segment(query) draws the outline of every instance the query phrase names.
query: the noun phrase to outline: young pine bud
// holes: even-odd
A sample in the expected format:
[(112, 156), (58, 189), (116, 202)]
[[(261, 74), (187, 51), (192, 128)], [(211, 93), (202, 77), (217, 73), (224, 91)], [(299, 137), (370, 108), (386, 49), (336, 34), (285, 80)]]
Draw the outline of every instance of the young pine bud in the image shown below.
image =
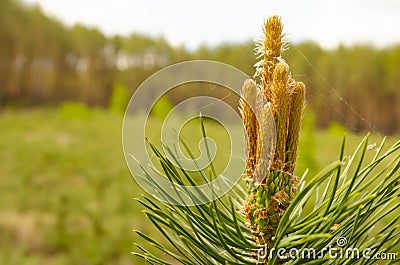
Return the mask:
[(256, 83), (253, 80), (249, 79), (244, 82), (242, 89), (242, 96), (240, 100), (240, 111), (242, 118), (245, 130), (245, 151), (247, 155), (246, 170), (246, 174), (248, 178), (252, 178), (253, 176), (256, 164), (257, 151), (258, 125), (255, 112), (256, 111), (257, 89)]
[(288, 136), (286, 144), (286, 158), (285, 171), (289, 173), (293, 174), (295, 168), (295, 164), (297, 156), (298, 143), (301, 125), (301, 121), (303, 113), (305, 97), (305, 87), (304, 83), (300, 82), (296, 82), (290, 95), (290, 109), (288, 131)]

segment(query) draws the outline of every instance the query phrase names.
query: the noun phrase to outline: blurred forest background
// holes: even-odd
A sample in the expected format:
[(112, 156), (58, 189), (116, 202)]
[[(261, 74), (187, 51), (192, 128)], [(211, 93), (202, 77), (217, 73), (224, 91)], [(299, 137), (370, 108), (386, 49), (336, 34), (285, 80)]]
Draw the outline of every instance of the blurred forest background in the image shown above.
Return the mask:
[[(10, 0), (2, 0), (0, 4), (0, 88), (0, 106), (22, 106), (55, 105), (68, 101), (78, 101), (90, 106), (108, 107), (113, 94), (122, 89), (117, 86), (124, 86), (129, 96), (151, 74), (168, 65), (186, 60), (205, 59), (220, 61), (236, 67), (251, 76), (254, 72), (253, 65), (255, 61), (253, 41), (240, 44), (222, 44), (215, 47), (204, 46), (192, 51), (172, 46), (163, 38), (151, 38), (144, 35), (133, 34), (125, 37), (119, 36), (107, 37), (99, 30), (79, 25), (67, 27), (54, 18), (45, 16), (39, 7), (26, 6)], [(308, 104), (316, 114), (317, 125), (326, 126), (332, 121), (338, 121), (357, 131), (374, 130), (389, 134), (400, 132), (400, 45), (378, 50), (372, 46), (362, 45), (349, 47), (341, 46), (333, 50), (325, 50), (314, 43), (294, 44), (285, 54), (285, 58), (292, 67), (292, 73), (297, 74), (296, 78), (304, 81), (307, 87)], [(169, 99), (173, 102), (179, 101), (180, 94), (176, 93)], [(332, 106), (338, 107), (342, 109), (332, 110)], [(345, 104), (336, 104), (342, 99)]]
[[(194, 50), (169, 44), (163, 37), (156, 38), (138, 34), (108, 37), (97, 29), (81, 25), (67, 27), (56, 18), (47, 16), (39, 7), (12, 0), (0, 0), (0, 260), (0, 264), (145, 264), (129, 253), (135, 250), (133, 243), (141, 243), (131, 230), (138, 229), (148, 234), (157, 234), (141, 212), (142, 208), (133, 198), (143, 193), (131, 177), (124, 161), (121, 144), (122, 115), (129, 99), (139, 85), (152, 73), (174, 63), (196, 59), (209, 59), (231, 64), (251, 76), (254, 72), (254, 44), (252, 40), (244, 43), (227, 43), (212, 47), (202, 46)], [(366, 130), (373, 132), (372, 141), (380, 142), (383, 134), (391, 135), (388, 142), (393, 142), (400, 133), (400, 44), (380, 49), (369, 45), (343, 46), (333, 49), (324, 49), (312, 42), (295, 43), (284, 54), (296, 79), (307, 83), (307, 106), (302, 129), (297, 174), (301, 175), (308, 167), (310, 176), (337, 158), (341, 137), (350, 129), (349, 153)], [(171, 93), (160, 112), (173, 104), (191, 96), (191, 90), (184, 93)], [(210, 127), (217, 136), (226, 137), (222, 130)], [(192, 139), (198, 128), (190, 127), (188, 131)]]

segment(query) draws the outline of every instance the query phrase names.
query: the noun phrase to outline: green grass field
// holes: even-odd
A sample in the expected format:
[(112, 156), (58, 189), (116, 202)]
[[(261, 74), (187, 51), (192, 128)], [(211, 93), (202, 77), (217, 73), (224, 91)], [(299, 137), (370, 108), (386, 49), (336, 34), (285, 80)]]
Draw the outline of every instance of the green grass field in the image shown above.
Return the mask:
[[(121, 136), (122, 116), (101, 110), (91, 110), (81, 107), (65, 105), (57, 109), (6, 110), (0, 113), (0, 264), (145, 264), (142, 260), (137, 259), (130, 253), (135, 250), (133, 243), (139, 240), (131, 230), (137, 229), (149, 234), (157, 234), (144, 215), (139, 205), (134, 199), (143, 193), (131, 176), (126, 165), (122, 151)], [(312, 120), (305, 117), (300, 146), (297, 174), (301, 175), (306, 168), (310, 168), (309, 177), (337, 158), (341, 140), (345, 130), (339, 126), (333, 126), (327, 131), (315, 131), (312, 125)], [(360, 141), (361, 136), (349, 135), (349, 152)], [(371, 143), (379, 143), (383, 136), (371, 135)], [(390, 138), (388, 142), (394, 142), (396, 138)]]

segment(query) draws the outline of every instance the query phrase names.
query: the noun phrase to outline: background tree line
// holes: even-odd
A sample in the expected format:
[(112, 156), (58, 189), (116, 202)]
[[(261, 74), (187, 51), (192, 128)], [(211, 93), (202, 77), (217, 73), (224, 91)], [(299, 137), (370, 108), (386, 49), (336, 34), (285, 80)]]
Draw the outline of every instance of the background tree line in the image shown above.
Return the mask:
[[(155, 38), (139, 34), (107, 37), (97, 29), (79, 25), (68, 27), (55, 18), (49, 17), (37, 6), (27, 5), (15, 0), (1, 0), (0, 5), (0, 107), (43, 105), (55, 105), (67, 101), (78, 101), (88, 105), (105, 107), (109, 105), (114, 91), (125, 87), (128, 96), (151, 74), (168, 65), (178, 62), (195, 59), (209, 59), (223, 62), (235, 66), (251, 76), (254, 72), (253, 64), (256, 60), (253, 49), (253, 40), (240, 44), (222, 44), (215, 47), (202, 46), (192, 52), (181, 46), (173, 46), (161, 37)], [(285, 54), (285, 58), (292, 67), (292, 73), (307, 85), (307, 100), (309, 109), (316, 113), (317, 124), (323, 128), (333, 121), (339, 121), (355, 131), (374, 130), (386, 133), (400, 133), (400, 44), (380, 50), (370, 45), (361, 45), (348, 47), (342, 46), (332, 50), (323, 49), (317, 43), (305, 42), (292, 46)], [(184, 97), (189, 97), (190, 93), (172, 93), (169, 98), (173, 102), (180, 101)]]

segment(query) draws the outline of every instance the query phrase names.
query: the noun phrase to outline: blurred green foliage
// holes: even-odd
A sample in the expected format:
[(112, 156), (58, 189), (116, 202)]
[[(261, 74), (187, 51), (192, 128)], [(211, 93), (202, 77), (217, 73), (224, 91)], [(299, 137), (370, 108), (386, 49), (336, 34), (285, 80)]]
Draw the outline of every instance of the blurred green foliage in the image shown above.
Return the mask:
[(328, 133), (333, 135), (342, 136), (347, 132), (347, 128), (341, 124), (335, 121), (330, 123), (327, 129)]
[(174, 106), (168, 98), (165, 95), (158, 99), (158, 100), (153, 107), (150, 114), (160, 119), (161, 120), (165, 119), (168, 114), (173, 108)]
[(311, 112), (309, 108), (306, 108), (304, 116), (302, 122), (302, 127), (300, 137), (298, 156), (298, 160), (296, 170), (296, 174), (300, 175), (304, 173), (307, 169), (311, 171), (311, 173), (317, 173), (318, 165), (316, 159), (317, 151), (315, 135), (316, 133), (316, 122), (315, 113)]
[[(8, 129), (0, 131), (0, 191), (2, 199), (0, 201), (0, 264), (135, 264), (135, 259), (130, 256), (135, 239), (130, 232), (135, 227), (146, 228), (146, 220), (140, 217), (140, 210), (133, 199), (142, 192), (135, 184), (126, 167), (122, 153), (120, 140), (122, 116), (98, 110), (85, 109), (85, 114), (90, 113), (85, 119), (81, 119), (81, 108), (72, 108), (77, 116), (64, 116), (66, 108), (59, 111), (54, 109), (21, 111), (3, 111), (0, 116), (0, 127)], [(66, 109), (71, 110), (71, 104)]]
[(80, 119), (87, 120), (91, 118), (92, 112), (85, 104), (78, 102), (65, 102), (61, 104), (59, 108), (59, 112), (62, 118), (67, 119)]
[(111, 98), (110, 97), (109, 109), (111, 112), (120, 113), (124, 113), (130, 98), (129, 96), (128, 89), (124, 84), (120, 83), (116, 83), (113, 87)]

